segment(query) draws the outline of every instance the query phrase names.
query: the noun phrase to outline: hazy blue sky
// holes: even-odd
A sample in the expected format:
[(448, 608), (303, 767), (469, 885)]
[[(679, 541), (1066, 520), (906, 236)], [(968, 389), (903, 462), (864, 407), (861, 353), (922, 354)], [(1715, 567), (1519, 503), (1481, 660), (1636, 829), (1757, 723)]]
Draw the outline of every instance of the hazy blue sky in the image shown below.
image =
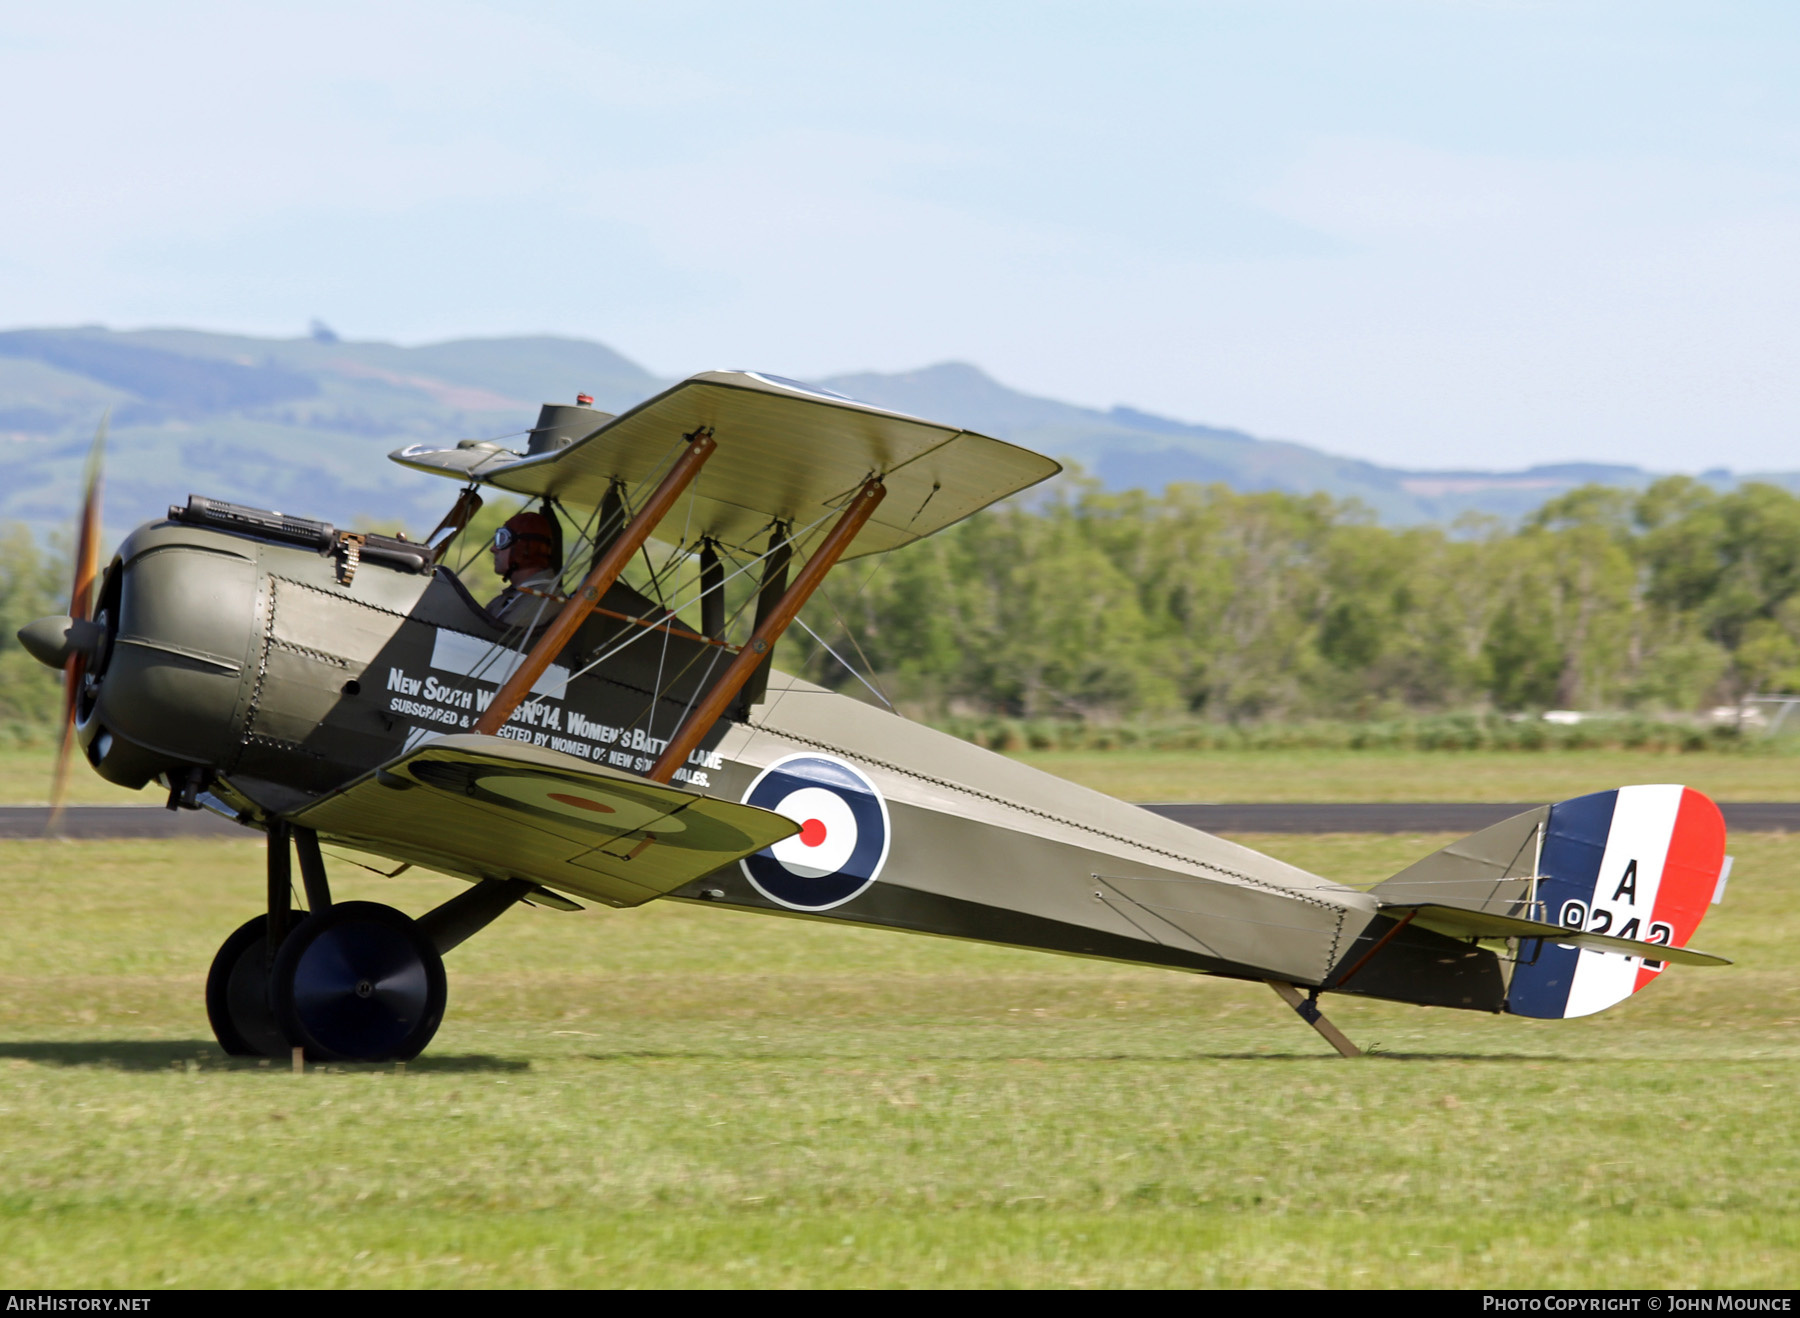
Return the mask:
[(1673, 469), (1799, 467), (1800, 4), (1434, 2), (727, 4), (29, 4), (0, 0), (0, 324), (187, 325), (293, 335), (319, 315), (348, 337), (408, 340), (545, 331), (596, 337), (664, 374), (740, 365), (805, 376), (969, 359), (1018, 388), (1103, 406), (1119, 402), (1404, 465), (1501, 465), (1592, 457)]

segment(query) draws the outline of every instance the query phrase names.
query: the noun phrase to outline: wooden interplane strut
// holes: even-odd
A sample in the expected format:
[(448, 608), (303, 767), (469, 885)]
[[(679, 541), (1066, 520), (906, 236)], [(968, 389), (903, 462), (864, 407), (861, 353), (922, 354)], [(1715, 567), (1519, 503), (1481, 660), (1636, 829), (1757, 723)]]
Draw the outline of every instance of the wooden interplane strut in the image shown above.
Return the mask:
[(474, 725), (474, 733), (495, 735), (531, 691), (532, 686), (566, 645), (699, 472), (717, 446), (709, 430), (698, 431), (638, 513), (600, 557), (573, 596)]
[(685, 719), (647, 776), (658, 783), (668, 783), (744, 686), (774, 648), (776, 642), (885, 497), (885, 487), (879, 478), (870, 478), (846, 508), (818, 549), (806, 562), (795, 581), (766, 612), (752, 637), (713, 687)]

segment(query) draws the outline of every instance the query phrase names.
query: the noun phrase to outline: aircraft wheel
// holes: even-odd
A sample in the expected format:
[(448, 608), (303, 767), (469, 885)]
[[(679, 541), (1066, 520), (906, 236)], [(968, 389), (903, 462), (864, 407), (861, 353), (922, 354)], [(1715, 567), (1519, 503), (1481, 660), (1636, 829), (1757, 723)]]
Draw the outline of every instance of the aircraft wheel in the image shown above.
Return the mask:
[(373, 902), (339, 902), (308, 917), (283, 943), (272, 971), (271, 994), (275, 1017), (290, 1045), (303, 1047), (312, 1059), (360, 1062), (408, 1060), (416, 1056), (436, 1033), (446, 1007), (447, 989), (442, 957), (415, 921), (396, 909)]
[[(206, 983), (206, 1009), (216, 1040), (228, 1055), (238, 1056), (285, 1056), (290, 1046), (276, 1021), (270, 1001), (268, 964), (266, 950), (267, 914), (262, 914), (244, 923), (226, 939), (213, 960)], [(289, 931), (298, 926), (306, 912), (290, 912)]]

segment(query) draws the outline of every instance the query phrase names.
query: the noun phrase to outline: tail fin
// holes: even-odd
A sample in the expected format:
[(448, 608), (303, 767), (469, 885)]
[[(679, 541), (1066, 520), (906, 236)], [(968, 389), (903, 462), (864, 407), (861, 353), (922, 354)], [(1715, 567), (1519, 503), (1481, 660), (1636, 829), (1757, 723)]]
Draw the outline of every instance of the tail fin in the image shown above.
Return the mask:
[[(1508, 986), (1504, 1010), (1523, 1016), (1554, 1019), (1591, 1015), (1625, 999), (1659, 975), (1669, 960), (1720, 965), (1723, 959), (1686, 949), (1713, 896), (1724, 861), (1725, 826), (1717, 805), (1697, 791), (1677, 785), (1645, 785), (1592, 794), (1534, 810), (1477, 833), (1410, 867), (1372, 890), (1385, 915), (1462, 937), (1516, 937), (1519, 955)], [(1673, 950), (1666, 959), (1654, 959), (1657, 947)]]

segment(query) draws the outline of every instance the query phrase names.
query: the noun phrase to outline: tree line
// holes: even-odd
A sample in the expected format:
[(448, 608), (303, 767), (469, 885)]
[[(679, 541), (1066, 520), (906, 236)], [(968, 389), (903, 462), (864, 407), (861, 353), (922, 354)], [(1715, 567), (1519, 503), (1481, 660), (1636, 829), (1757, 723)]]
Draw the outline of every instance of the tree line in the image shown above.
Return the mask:
[(16, 524), (0, 527), (0, 742), (34, 741), (53, 728), (61, 700), (61, 677), (29, 656), (16, 641), (16, 630), (36, 618), (67, 612), (71, 585), (66, 543), (61, 537), (48, 546), (41, 545), (26, 526)]
[[(1760, 693), (1800, 691), (1800, 498), (1777, 486), (1751, 483), (1723, 493), (1686, 477), (1668, 477), (1639, 492), (1590, 485), (1553, 500), (1516, 528), (1470, 516), (1451, 526), (1383, 527), (1358, 503), (1213, 485), (1115, 493), (1066, 477), (1059, 492), (990, 510), (896, 553), (839, 567), (803, 618), (833, 654), (797, 627), (783, 640), (777, 663), (838, 690), (863, 690), (841, 657), (908, 714), (941, 720), (972, 715), (1088, 722), (1170, 719), (1237, 725), (1311, 719), (1376, 720), (1432, 713), (1567, 709), (1686, 713)], [(0, 533), (0, 726), (17, 736), (51, 722), (59, 679), (23, 653), (12, 634), (23, 622), (67, 608), (67, 554), (16, 526)]]
[[(931, 718), (960, 714), (1095, 720), (1173, 716), (1231, 723), (1317, 718), (1378, 719), (1410, 713), (1563, 709), (1685, 712), (1759, 693), (1800, 690), (1800, 498), (1777, 486), (1750, 483), (1725, 493), (1686, 477), (1668, 477), (1639, 492), (1590, 485), (1553, 500), (1516, 528), (1473, 516), (1450, 526), (1382, 527), (1355, 502), (1195, 485), (1115, 494), (1082, 482), (1034, 503), (994, 509), (873, 564), (840, 569), (806, 620), (841, 657), (867, 666), (893, 701)], [(834, 658), (804, 639), (785, 642), (784, 662), (837, 689), (857, 685)]]

